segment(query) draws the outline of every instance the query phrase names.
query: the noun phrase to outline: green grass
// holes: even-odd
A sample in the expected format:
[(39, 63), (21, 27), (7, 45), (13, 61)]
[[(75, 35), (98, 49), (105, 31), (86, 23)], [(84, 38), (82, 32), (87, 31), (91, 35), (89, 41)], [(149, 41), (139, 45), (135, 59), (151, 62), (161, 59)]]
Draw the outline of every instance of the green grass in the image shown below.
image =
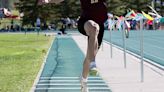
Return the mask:
[(43, 35), (42, 34), (38, 36), (35, 34), (26, 34), (28, 35), (20, 34), (0, 34), (0, 92), (29, 92), (30, 89), (35, 79), (46, 54), (46, 53), (48, 50), (53, 39), (53, 37), (51, 36), (46, 37)]

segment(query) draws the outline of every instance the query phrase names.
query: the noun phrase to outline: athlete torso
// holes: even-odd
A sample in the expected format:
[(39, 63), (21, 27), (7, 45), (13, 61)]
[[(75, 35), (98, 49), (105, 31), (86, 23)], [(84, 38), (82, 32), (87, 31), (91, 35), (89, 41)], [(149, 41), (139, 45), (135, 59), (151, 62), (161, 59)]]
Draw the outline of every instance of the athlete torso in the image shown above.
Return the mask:
[(83, 18), (85, 18), (93, 20), (99, 24), (103, 24), (107, 18), (107, 9), (105, 0), (80, 0), (81, 2), (82, 13), (81, 16)]

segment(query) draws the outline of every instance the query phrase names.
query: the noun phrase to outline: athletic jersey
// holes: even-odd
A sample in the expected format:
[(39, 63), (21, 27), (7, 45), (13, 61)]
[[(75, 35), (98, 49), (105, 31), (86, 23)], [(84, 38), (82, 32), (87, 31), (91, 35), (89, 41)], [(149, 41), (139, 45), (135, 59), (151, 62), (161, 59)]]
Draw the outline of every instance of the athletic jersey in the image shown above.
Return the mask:
[(107, 17), (107, 11), (106, 0), (79, 0), (81, 1), (81, 5), (82, 11), (81, 17), (84, 18), (90, 19), (98, 23), (98, 24), (102, 24), (106, 21)]

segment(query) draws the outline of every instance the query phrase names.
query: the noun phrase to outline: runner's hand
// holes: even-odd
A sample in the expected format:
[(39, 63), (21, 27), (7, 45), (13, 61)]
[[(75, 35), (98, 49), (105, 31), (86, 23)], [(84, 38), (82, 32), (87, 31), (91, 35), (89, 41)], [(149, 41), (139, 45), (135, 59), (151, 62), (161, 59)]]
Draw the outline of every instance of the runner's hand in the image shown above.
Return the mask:
[(38, 3), (38, 5), (48, 4), (49, 3), (53, 3), (57, 4), (65, 0), (39, 0)]

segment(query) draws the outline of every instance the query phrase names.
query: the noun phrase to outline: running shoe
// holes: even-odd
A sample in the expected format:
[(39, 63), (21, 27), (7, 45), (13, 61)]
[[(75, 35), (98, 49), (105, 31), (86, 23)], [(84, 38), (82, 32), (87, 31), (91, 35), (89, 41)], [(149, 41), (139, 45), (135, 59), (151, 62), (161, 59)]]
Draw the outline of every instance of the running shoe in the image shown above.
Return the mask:
[(81, 83), (81, 92), (89, 92), (87, 85), (87, 82), (83, 81), (81, 77), (80, 81)]
[(89, 75), (90, 74), (92, 76), (97, 76), (98, 74), (97, 67), (96, 66), (96, 62), (95, 61), (91, 62), (90, 67)]

